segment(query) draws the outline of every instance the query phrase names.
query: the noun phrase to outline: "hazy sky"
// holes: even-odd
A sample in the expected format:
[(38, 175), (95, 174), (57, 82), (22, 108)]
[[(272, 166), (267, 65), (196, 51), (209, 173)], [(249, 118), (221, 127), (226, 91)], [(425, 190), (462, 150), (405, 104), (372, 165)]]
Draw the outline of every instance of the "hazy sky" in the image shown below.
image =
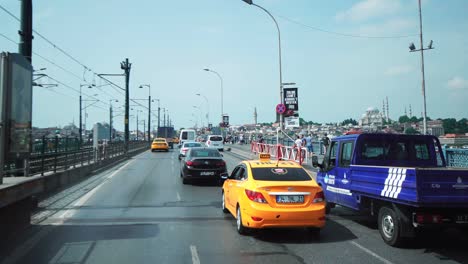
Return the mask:
[[(97, 73), (121, 73), (120, 62), (128, 57), (133, 64), (131, 72), (131, 98), (147, 99), (148, 89), (138, 89), (139, 84), (151, 84), (153, 98), (159, 98), (161, 107), (167, 108), (176, 127), (191, 127), (196, 119), (200, 123), (200, 112), (194, 105), (201, 108), (204, 124), (207, 105), (203, 98), (194, 94), (201, 93), (208, 99), (210, 122), (217, 123), (221, 120), (220, 84), (216, 75), (202, 70), (207, 67), (220, 73), (224, 80), (224, 112), (230, 115), (231, 124), (253, 123), (253, 111), (257, 107), (259, 123), (273, 121), (275, 105), (279, 102), (279, 91), (277, 31), (272, 20), (263, 11), (240, 0), (184, 0), (106, 1), (84, 0), (76, 1), (42, 0), (34, 2), (34, 29)], [(299, 105), (301, 118), (318, 122), (339, 122), (347, 118), (358, 119), (370, 105), (382, 109), (382, 100), (388, 95), (390, 106), (390, 118), (397, 119), (411, 103), (415, 115), (420, 116), (422, 109), (420, 54), (408, 52), (409, 43), (413, 42), (419, 47), (418, 8), (416, 0), (365, 0), (361, 1), (317, 0), (256, 0), (255, 2), (271, 11), (278, 21), (282, 35), (283, 82), (296, 82), (299, 89)], [(433, 39), (435, 49), (425, 52), (427, 106), (428, 117), (468, 117), (468, 0), (428, 0), (423, 2), (424, 47)], [(78, 92), (61, 84), (54, 88), (34, 87), (33, 125), (42, 127), (78, 123)], [(81, 83), (105, 84), (98, 78), (36, 35), (33, 44), (33, 65), (35, 69), (48, 68), (43, 72), (78, 91)], [(87, 124), (109, 120), (109, 99), (119, 99), (113, 106), (118, 107), (123, 105), (124, 94), (106, 85), (100, 89), (82, 87), (86, 95), (97, 95), (99, 108), (89, 106)], [(0, 33), (17, 42), (19, 23), (0, 9)], [(20, 0), (0, 0), (0, 4), (18, 17), (20, 14)], [(0, 51), (17, 52), (17, 46), (0, 35)], [(123, 130), (123, 116), (116, 116), (115, 125), (119, 130)], [(320, 31), (315, 28), (351, 35), (357, 35), (362, 37), (343, 36)], [(124, 86), (123, 77), (109, 77), (117, 84)], [(146, 109), (141, 108), (140, 119), (147, 119)], [(362, 36), (382, 37), (409, 36), (400, 38), (367, 38)], [(41, 83), (57, 83), (43, 78)], [(135, 120), (131, 119), (130, 128), (134, 130)], [(59, 66), (55, 66), (37, 55), (43, 57)]]

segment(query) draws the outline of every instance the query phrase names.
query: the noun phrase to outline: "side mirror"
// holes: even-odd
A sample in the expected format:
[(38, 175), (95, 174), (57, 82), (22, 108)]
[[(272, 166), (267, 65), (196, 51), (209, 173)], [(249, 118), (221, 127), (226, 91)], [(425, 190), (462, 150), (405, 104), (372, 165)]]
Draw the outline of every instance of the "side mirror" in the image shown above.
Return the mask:
[(322, 166), (320, 163), (319, 165), (318, 156), (314, 155), (313, 157), (312, 155), (312, 166), (316, 168), (317, 167), (322, 168)]
[(229, 177), (230, 176), (226, 173), (222, 173), (220, 176), (222, 180), (227, 180)]

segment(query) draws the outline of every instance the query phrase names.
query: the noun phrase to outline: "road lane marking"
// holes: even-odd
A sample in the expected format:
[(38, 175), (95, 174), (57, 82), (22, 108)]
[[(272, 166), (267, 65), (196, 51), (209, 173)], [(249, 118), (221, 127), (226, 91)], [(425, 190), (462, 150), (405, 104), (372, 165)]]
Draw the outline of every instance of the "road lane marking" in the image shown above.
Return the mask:
[(179, 193), (177, 191), (176, 196), (177, 194), (177, 200), (180, 201), (181, 201), (181, 198)]
[(392, 262), (380, 256), (374, 252), (368, 249), (354, 241), (351, 241), (350, 243), (359, 248), (370, 255), (374, 257), (382, 262), (386, 264), (393, 264)]
[(196, 246), (192, 245), (190, 245), (190, 249), (192, 257), (192, 263), (195, 264), (200, 264), (200, 260), (197, 252)]

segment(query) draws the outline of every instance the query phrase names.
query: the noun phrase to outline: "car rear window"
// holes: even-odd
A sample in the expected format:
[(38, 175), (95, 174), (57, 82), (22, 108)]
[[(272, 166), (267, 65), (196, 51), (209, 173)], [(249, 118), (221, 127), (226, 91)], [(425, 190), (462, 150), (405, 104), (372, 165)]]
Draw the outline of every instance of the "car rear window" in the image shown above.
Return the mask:
[(184, 147), (189, 147), (187, 148), (194, 147), (199, 147), (203, 146), (199, 143), (186, 143), (185, 142)]
[(209, 139), (212, 141), (221, 141), (224, 139), (220, 136), (211, 136)]
[(167, 141), (163, 140), (154, 140), (154, 142), (159, 143), (164, 143)]
[(300, 168), (288, 168), (275, 167), (271, 168), (252, 168), (252, 173), (253, 179), (261, 181), (308, 181), (312, 180), (310, 176), (306, 173), (304, 169)]
[(220, 153), (216, 150), (206, 149), (192, 149), (190, 155), (193, 157), (221, 157)]

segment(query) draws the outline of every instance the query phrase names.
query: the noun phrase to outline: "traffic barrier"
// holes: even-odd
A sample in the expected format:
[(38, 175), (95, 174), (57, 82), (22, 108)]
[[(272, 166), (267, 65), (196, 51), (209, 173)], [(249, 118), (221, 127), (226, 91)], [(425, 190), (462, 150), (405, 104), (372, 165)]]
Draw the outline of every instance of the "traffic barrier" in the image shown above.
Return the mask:
[(307, 148), (303, 147), (299, 148), (296, 146), (288, 146), (272, 144), (268, 144), (256, 142), (251, 142), (251, 152), (256, 153), (254, 154), (266, 153), (270, 154), (271, 158), (277, 159), (290, 160), (297, 162), (302, 165), (304, 160), (308, 161), (308, 153)]

